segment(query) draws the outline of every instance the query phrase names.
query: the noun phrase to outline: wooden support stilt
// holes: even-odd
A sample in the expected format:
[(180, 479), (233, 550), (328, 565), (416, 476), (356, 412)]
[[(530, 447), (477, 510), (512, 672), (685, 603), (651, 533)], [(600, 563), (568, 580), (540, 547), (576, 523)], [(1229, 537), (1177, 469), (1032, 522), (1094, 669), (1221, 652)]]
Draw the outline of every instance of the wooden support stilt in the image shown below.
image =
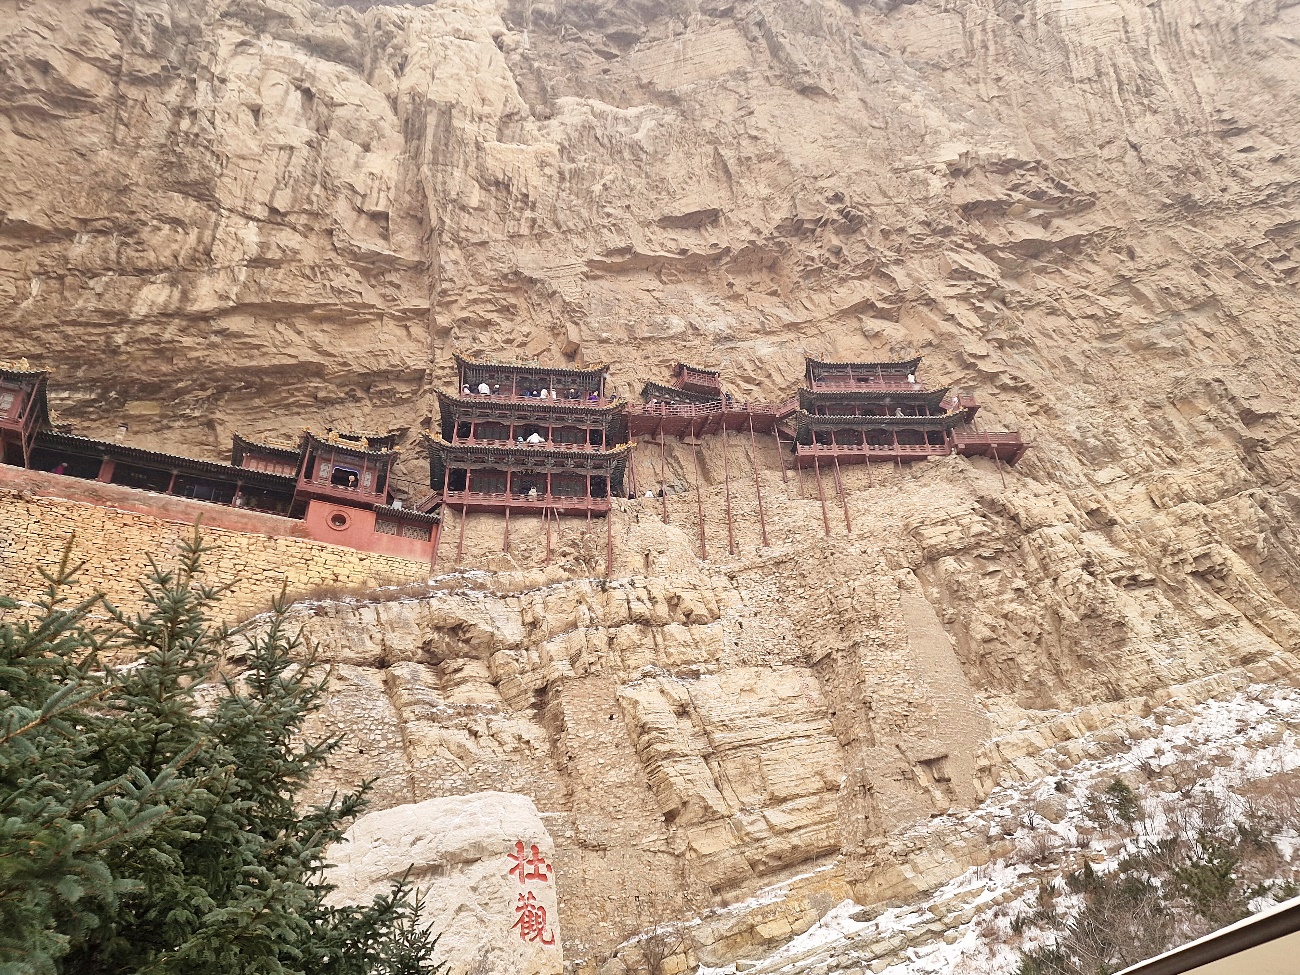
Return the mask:
[(695, 442), (697, 438), (692, 430), (691, 439), (691, 446), (695, 470), (695, 485), (697, 500), (697, 507), (701, 553), (701, 560), (707, 560), (707, 552), (705, 534), (704, 513), (702, 503), (702, 494), (700, 484), (702, 478), (698, 458), (698, 452)]
[(868, 472), (870, 485), (874, 488), (875, 484), (874, 479), (874, 474), (871, 469), (870, 452), (870, 444), (866, 441), (864, 433), (864, 459)]
[(830, 525), (822, 478), (820, 472), (820, 463), (819, 458), (814, 454), (814, 463), (824, 525), (825, 534), (829, 537), (830, 533)]
[[(778, 458), (781, 465), (782, 477), (783, 483), (788, 483), (788, 476), (787, 469), (784, 457), (784, 445), (780, 435), (779, 429), (774, 426), (774, 434), (776, 438), (778, 446)], [(751, 434), (752, 432), (752, 415), (751, 417)]]
[(612, 578), (613, 570), (613, 550), (612, 527), (613, 510), (612, 509), (606, 513), (605, 518), (607, 529), (607, 559), (605, 577)]
[(665, 448), (663, 434), (663, 424), (661, 419), (658, 431), (659, 444), (660, 448), (660, 468), (661, 482), (660, 495), (662, 506), (662, 519), (665, 524), (669, 523), (669, 518), (666, 500), (666, 469)]
[(510, 549), (510, 513), (511, 509), (508, 500), (505, 509), (505, 518), (502, 553), (509, 553)]
[(765, 548), (769, 545), (765, 524), (765, 519), (758, 467), (757, 449), (752, 420), (752, 412), (749, 416), (749, 430), (751, 441), (751, 457), (754, 475), (762, 544)]
[(991, 450), (1001, 481), (1003, 490), (1006, 491), (1006, 481), (999, 458), (996, 444), (991, 446)]
[(902, 462), (899, 447), (897, 430), (893, 430), (892, 435), (896, 461), (899, 472), (902, 473)]
[(639, 498), (639, 494), (637, 486), (635, 466), (635, 449), (637, 441), (634, 439), (629, 440), (628, 461), (628, 485), (629, 493), (632, 498)]
[(543, 505), (542, 512), (546, 535), (545, 564), (549, 565), (551, 563), (552, 545), (550, 515), (547, 507)]
[(843, 481), (837, 455), (833, 455), (836, 486), (840, 496), (847, 531), (851, 534), (852, 528), (847, 501), (847, 496), (843, 485)]
[(736, 552), (735, 534), (734, 532), (729, 481), (728, 443), (727, 439), (725, 419), (720, 428), (722, 444), (724, 472), (724, 499), (728, 531), (729, 553), (734, 556)]
[(444, 502), (443, 506), (440, 510), (442, 513), (439, 520), (433, 527), (433, 549), (431, 555), (431, 563), (430, 570), (431, 574), (436, 573), (440, 545), (442, 533), (444, 527), (446, 507)]
[(447, 508), (447, 498), (449, 479), (449, 467), (444, 466), (444, 480), (439, 511), (439, 521), (435, 527), (434, 546), (431, 558), (431, 573), (436, 570), (442, 533), (446, 518)]
[(460, 518), (458, 544), (457, 548), (456, 565), (459, 566), (462, 560), (465, 530), (465, 525), (467, 518), (467, 504), (463, 504)]

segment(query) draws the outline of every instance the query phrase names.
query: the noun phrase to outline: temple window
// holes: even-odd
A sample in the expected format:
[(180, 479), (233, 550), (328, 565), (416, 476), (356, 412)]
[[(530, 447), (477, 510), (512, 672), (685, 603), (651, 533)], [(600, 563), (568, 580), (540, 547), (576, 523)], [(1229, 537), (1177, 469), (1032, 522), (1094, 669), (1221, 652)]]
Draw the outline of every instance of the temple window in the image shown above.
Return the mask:
[(336, 464), (330, 477), (330, 483), (335, 486), (350, 488), (356, 488), (358, 484), (359, 471)]

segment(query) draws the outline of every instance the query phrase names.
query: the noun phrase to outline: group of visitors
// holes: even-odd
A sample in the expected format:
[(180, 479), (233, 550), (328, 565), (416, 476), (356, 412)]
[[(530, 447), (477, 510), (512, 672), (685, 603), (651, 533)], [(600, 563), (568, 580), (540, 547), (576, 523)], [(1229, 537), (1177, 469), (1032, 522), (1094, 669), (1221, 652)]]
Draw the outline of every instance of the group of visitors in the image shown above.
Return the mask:
[[(541, 387), (523, 390), (523, 396), (540, 400), (567, 401), (586, 401), (592, 403), (598, 403), (600, 398), (598, 391), (584, 393), (575, 388), (570, 388), (562, 395), (553, 388)], [(475, 394), (487, 396), (501, 396), (500, 385), (481, 382), (475, 387), (465, 383), (462, 387), (461, 392), (463, 396), (470, 396)]]

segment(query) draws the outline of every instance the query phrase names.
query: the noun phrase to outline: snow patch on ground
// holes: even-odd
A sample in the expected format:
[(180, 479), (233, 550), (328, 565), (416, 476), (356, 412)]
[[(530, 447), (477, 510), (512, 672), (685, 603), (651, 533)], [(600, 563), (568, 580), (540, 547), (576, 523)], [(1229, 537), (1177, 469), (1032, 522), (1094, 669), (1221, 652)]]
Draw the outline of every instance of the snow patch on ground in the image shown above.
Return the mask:
[[(1152, 783), (1138, 791), (1159, 797), (1162, 784), (1194, 785), (1237, 803), (1233, 790), (1248, 782), (1300, 767), (1300, 689), (1256, 684), (1229, 699), (1208, 701), (1189, 711), (1166, 704), (1136, 724), (1134, 733), (1107, 757), (1081, 762), (1050, 778), (999, 787), (975, 810), (939, 817), (907, 831), (914, 836), (983, 831), (989, 837), (1028, 845), (1036, 835), (1049, 834), (1064, 849), (1083, 849), (1091, 829), (1085, 812), (1094, 795), (1117, 778)], [(743, 962), (721, 968), (698, 968), (698, 975), (828, 975), (856, 970), (893, 975), (991, 975), (1017, 969), (1020, 949), (1009, 936), (1010, 919), (1035, 909), (1040, 873), (1021, 856), (1011, 856), (969, 869), (916, 904), (875, 913), (848, 900), (831, 909), (817, 924), (759, 962)], [(1146, 803), (1141, 832), (1158, 835), (1165, 829), (1158, 803)], [(742, 911), (777, 898), (789, 882), (727, 910)], [(1035, 809), (1065, 800), (1065, 815), (1053, 823)], [(1300, 846), (1300, 835), (1275, 838), (1288, 860)]]

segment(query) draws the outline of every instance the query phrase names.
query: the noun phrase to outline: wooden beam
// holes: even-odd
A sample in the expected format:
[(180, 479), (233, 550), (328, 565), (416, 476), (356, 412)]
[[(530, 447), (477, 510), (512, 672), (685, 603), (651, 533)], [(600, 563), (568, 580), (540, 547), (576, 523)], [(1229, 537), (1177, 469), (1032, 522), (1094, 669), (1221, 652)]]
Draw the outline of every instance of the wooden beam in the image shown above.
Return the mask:
[(769, 544), (765, 524), (765, 519), (758, 467), (757, 449), (752, 420), (752, 411), (748, 417), (751, 442), (751, 460), (753, 469), (760, 525), (762, 544), (766, 548)]
[(659, 424), (658, 433), (661, 464), (660, 463), (661, 485), (660, 494), (662, 505), (662, 519), (666, 525), (669, 523), (669, 519), (668, 510), (666, 502), (666, 468), (665, 449), (663, 433), (663, 420), (661, 419)]
[(613, 570), (613, 547), (612, 530), (613, 508), (605, 513), (605, 520), (607, 528), (607, 558), (605, 578), (612, 578)]
[(841, 499), (844, 517), (846, 525), (846, 529), (851, 535), (852, 529), (847, 501), (847, 497), (844, 489), (837, 454), (833, 454), (835, 479), (837, 488)]
[(706, 546), (704, 516), (702, 501), (702, 495), (700, 486), (701, 476), (698, 458), (698, 453), (695, 442), (697, 438), (692, 430), (691, 445), (696, 476), (697, 514), (698, 512), (701, 559), (707, 561), (707, 550)]
[[(822, 478), (820, 472), (820, 462), (818, 454), (814, 453), (814, 463), (824, 525), (824, 532), (829, 538), (830, 532), (830, 525), (825, 496)], [(814, 447), (816, 442), (814, 437)]]
[[(458, 566), (462, 563), (465, 529), (465, 525), (467, 518), (467, 502), (462, 504), (462, 510), (459, 527), (459, 533), (457, 549), (457, 553), (455, 565)], [(469, 476), (467, 471), (466, 491), (468, 494), (469, 486)]]
[[(431, 558), (431, 572), (436, 570), (443, 525), (446, 519), (447, 507), (447, 497), (450, 466), (444, 463), (444, 479), (441, 496), (439, 523), (435, 526), (436, 530), (433, 550)], [(466, 485), (468, 489), (468, 479)]]
[[(784, 445), (779, 430), (778, 425), (774, 424), (773, 432), (778, 444), (778, 457), (781, 467), (783, 483), (788, 483), (788, 477), (786, 464), (784, 458)], [(751, 417), (751, 432), (752, 430), (752, 415)], [(795, 462), (797, 465), (797, 457)]]
[(736, 555), (736, 549), (729, 484), (728, 445), (725, 420), (721, 425), (721, 434), (724, 468), (724, 490), (725, 508), (728, 531), (729, 549), (729, 554)]

